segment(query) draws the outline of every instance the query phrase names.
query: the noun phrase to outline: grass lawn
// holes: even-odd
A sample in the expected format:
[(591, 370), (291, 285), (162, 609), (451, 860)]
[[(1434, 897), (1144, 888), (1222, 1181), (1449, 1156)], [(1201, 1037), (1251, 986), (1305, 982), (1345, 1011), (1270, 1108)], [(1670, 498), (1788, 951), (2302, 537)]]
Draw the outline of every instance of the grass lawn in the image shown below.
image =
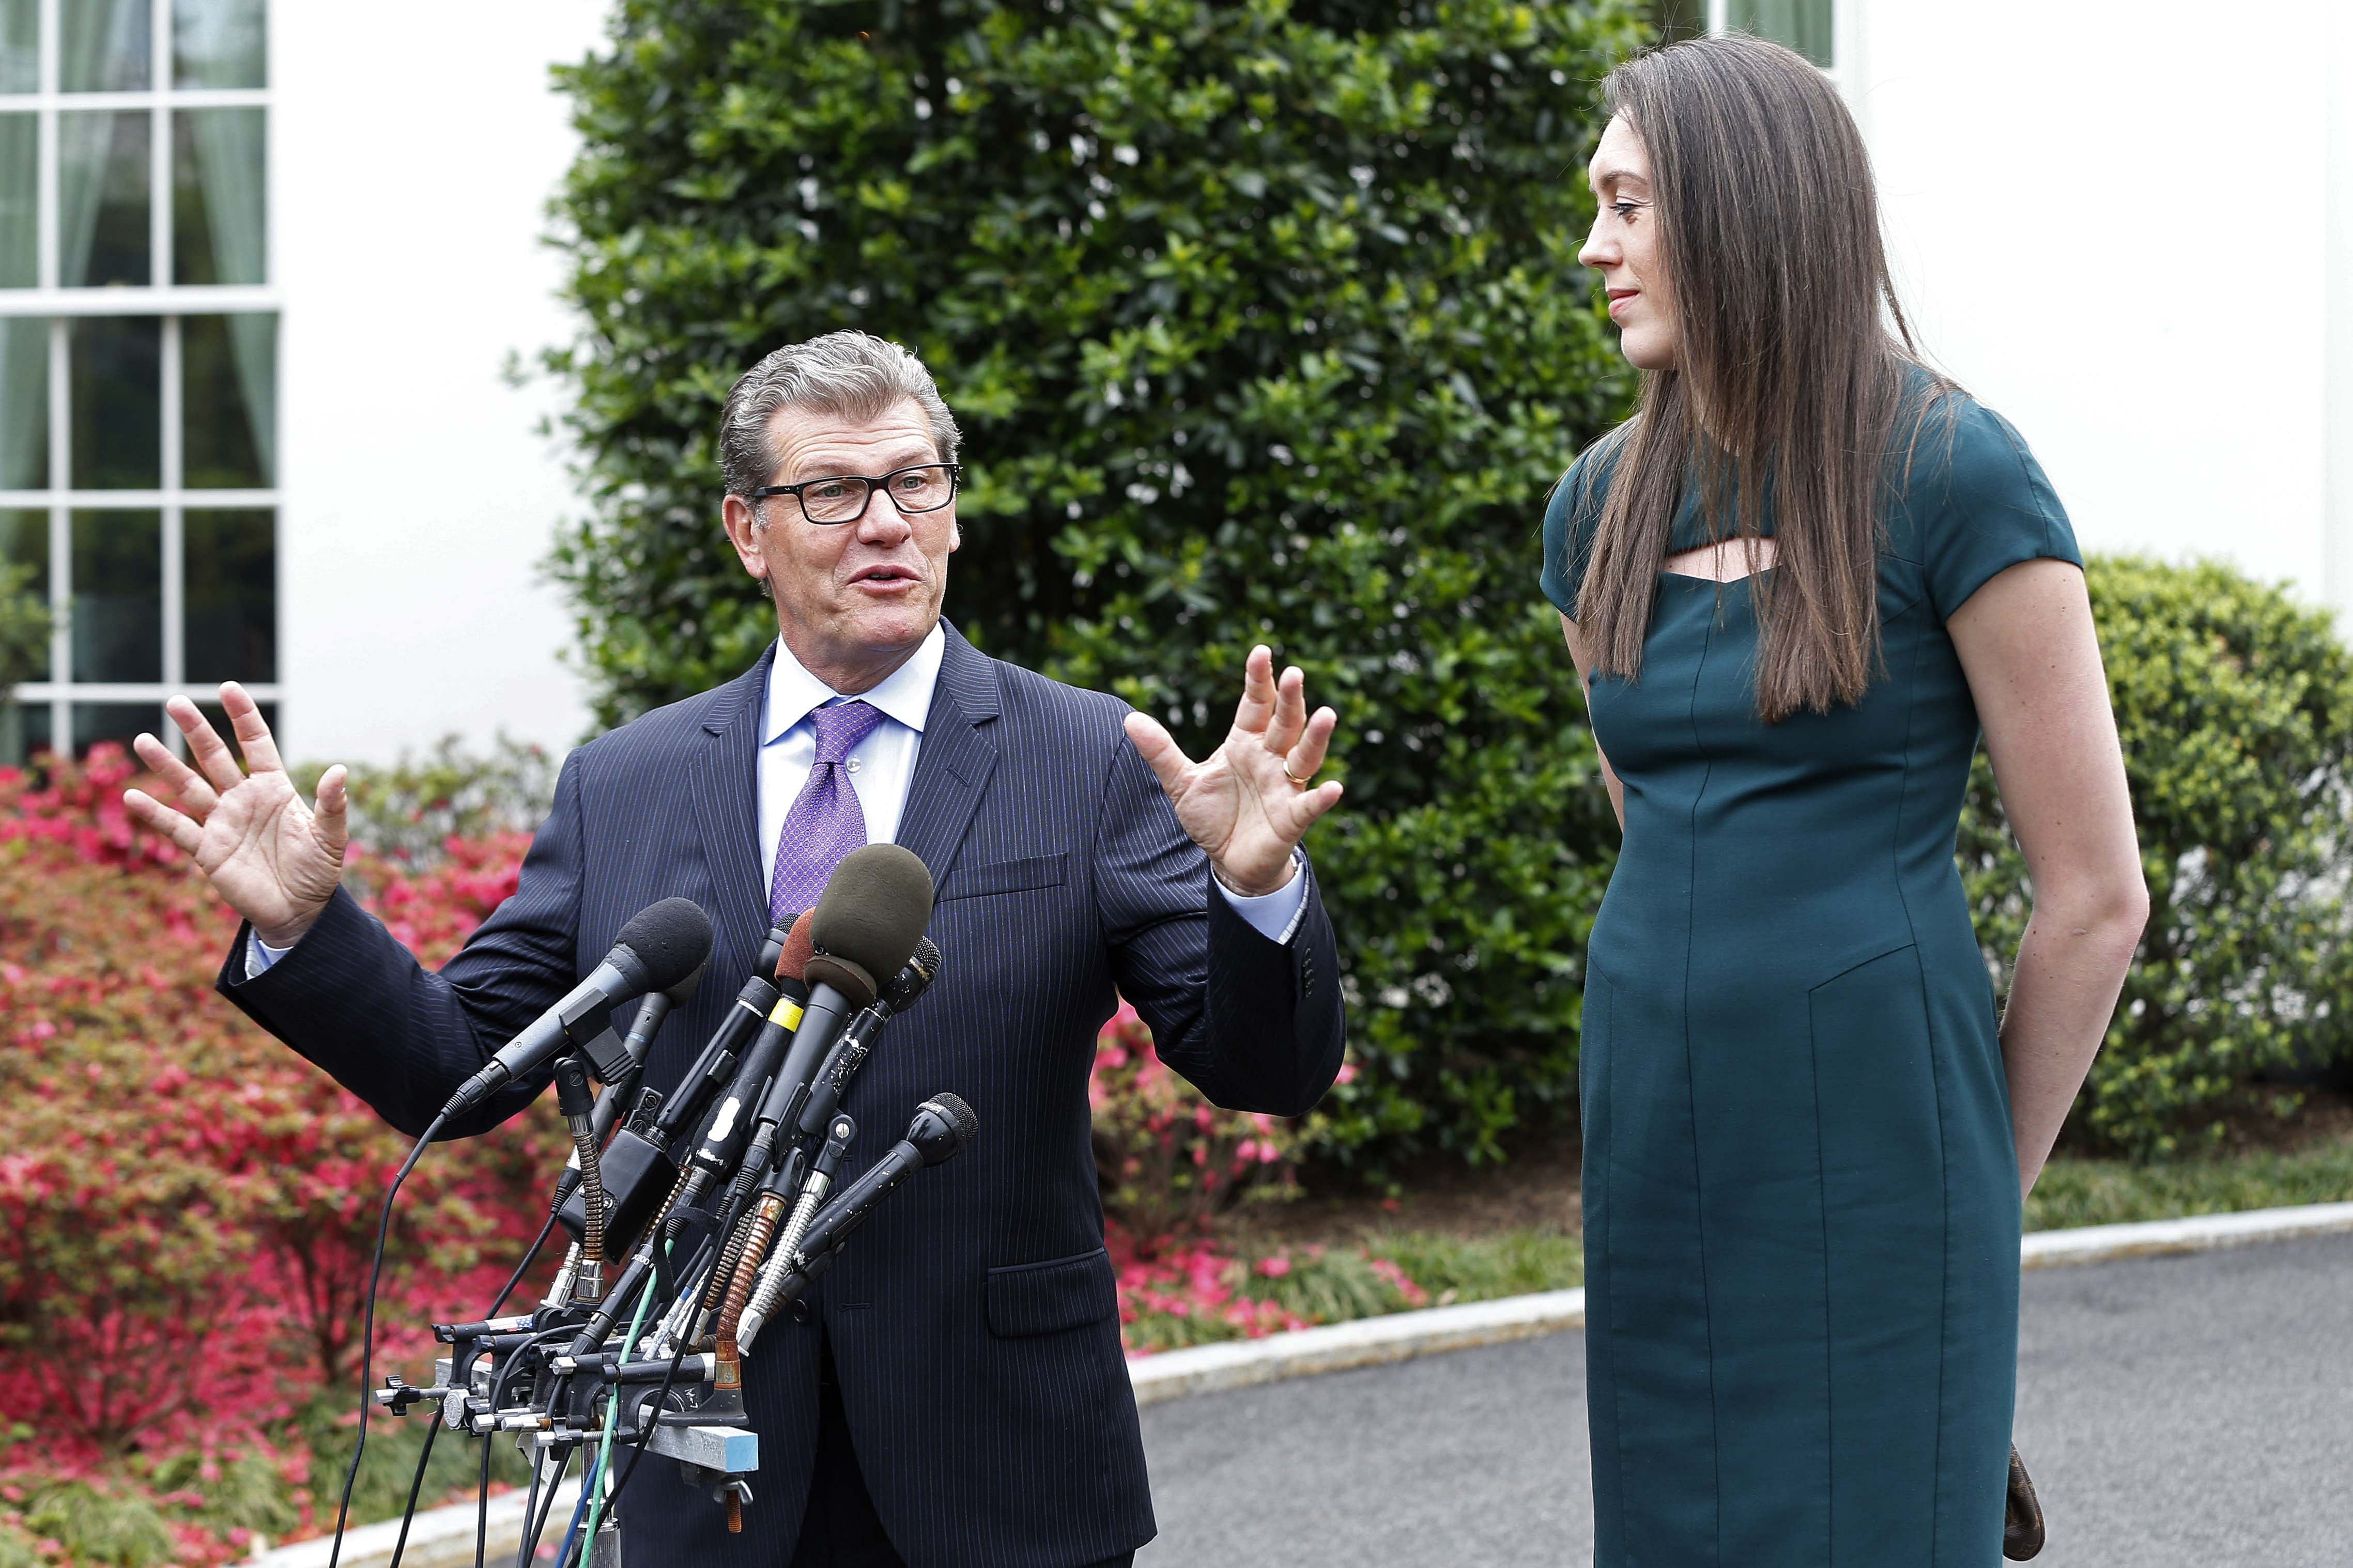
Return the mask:
[(2261, 1149), (2146, 1166), (2116, 1161), (2060, 1159), (2050, 1163), (2026, 1203), (2026, 1229), (2034, 1231), (2353, 1200), (2353, 1136), (2340, 1136), (2288, 1150)]
[[(1308, 1200), (1234, 1215), (1220, 1236), (1240, 1260), (1238, 1290), (1255, 1300), (1272, 1300), (1308, 1322), (1321, 1322), (1578, 1286), (1584, 1282), (1573, 1164), (1555, 1153), (1479, 1175), (1451, 1175), (1417, 1197)], [(2353, 1129), (2338, 1128), (2284, 1148), (2256, 1146), (2158, 1164), (2063, 1157), (2048, 1165), (2026, 1205), (2026, 1229), (2037, 1231), (2353, 1199)], [(1155, 1313), (1128, 1325), (1131, 1346), (1156, 1350), (1237, 1336), (1242, 1331), (1222, 1322)]]

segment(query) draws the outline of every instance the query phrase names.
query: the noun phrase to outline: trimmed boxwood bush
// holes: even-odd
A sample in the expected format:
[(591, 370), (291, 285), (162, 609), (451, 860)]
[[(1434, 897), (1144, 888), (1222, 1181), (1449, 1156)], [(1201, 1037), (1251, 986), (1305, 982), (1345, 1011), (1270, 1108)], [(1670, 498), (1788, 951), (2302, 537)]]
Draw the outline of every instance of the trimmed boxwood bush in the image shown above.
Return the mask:
[[(2148, 1157), (2220, 1136), (2222, 1112), (2253, 1107), (2292, 1110), (2296, 1096), (2250, 1089), (2262, 1077), (2347, 1056), (2353, 996), (2353, 913), (2345, 896), (2353, 858), (2353, 658), (2325, 612), (2300, 607), (2284, 593), (2213, 562), (2178, 567), (2135, 556), (2094, 556), (2086, 562), (2089, 585), (2129, 780), (2153, 911), (2116, 1014), (2070, 1125), (2070, 1140)], [(1978, 757), (1958, 847), (1978, 932), (1990, 964), (2012, 963), (2030, 908), (2024, 864), (2001, 816), (1989, 766)]]
[(1374, 1161), (1430, 1145), (1481, 1158), (1520, 1116), (1572, 1098), (1582, 948), (1615, 838), (1556, 618), (1534, 594), (1535, 531), (1546, 491), (1580, 446), (1624, 413), (1631, 384), (1575, 251), (1591, 219), (1581, 168), (1599, 129), (1598, 79), (1647, 36), (1645, 5), (1461, 0), (1142, 0), (844, 4), (628, 0), (601, 51), (565, 75), (586, 143), (559, 203), (584, 332), (554, 366), (567, 380), (592, 507), (555, 552), (607, 722), (727, 679), (752, 661), (775, 623), (721, 539), (713, 438), (722, 395), (739, 371), (776, 345), (853, 325), (906, 342), (933, 367), (968, 432), (965, 524), (947, 612), (984, 648), (1158, 713), (1197, 753), (1224, 731), (1250, 644), (1268, 639), (1343, 716), (1335, 764), (1350, 798), (1314, 843), (1344, 948), (1359, 1072), (1327, 1100), (1318, 1136), (1327, 1154)]

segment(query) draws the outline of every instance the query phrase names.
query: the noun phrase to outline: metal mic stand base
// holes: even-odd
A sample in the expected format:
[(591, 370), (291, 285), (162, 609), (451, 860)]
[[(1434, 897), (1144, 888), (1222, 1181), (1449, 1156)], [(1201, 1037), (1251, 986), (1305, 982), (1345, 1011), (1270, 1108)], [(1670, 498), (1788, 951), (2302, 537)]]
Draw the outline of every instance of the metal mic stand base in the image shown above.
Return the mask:
[(587, 1568), (622, 1568), (622, 1546), (617, 1514), (608, 1512), (601, 1521), (587, 1555)]

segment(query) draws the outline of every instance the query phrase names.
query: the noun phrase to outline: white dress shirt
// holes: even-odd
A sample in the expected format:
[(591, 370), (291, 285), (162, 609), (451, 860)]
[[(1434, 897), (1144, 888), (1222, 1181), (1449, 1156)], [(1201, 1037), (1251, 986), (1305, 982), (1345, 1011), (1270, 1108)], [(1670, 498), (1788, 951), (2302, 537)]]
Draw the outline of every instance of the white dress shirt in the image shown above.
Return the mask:
[[(883, 681), (856, 698), (881, 710), (884, 718), (851, 750), (844, 766), (861, 805), (869, 844), (894, 842), (944, 653), (944, 629), (936, 624), (913, 656)], [(764, 867), (771, 879), (783, 826), (813, 767), (816, 754), (815, 709), (848, 700), (805, 669), (779, 638), (765, 696), (758, 768), (759, 822)], [(1291, 881), (1270, 894), (1253, 897), (1237, 895), (1211, 878), (1219, 890), (1252, 928), (1276, 942), (1288, 942), (1304, 909), (1305, 879), (1296, 873), (1297, 852)]]
[[(862, 809), (869, 844), (895, 841), (944, 652), (944, 629), (936, 624), (913, 656), (883, 681), (857, 698), (880, 710), (884, 717), (850, 752), (844, 767)], [(779, 638), (764, 697), (757, 769), (757, 807), (765, 900), (784, 826), (816, 762), (816, 731), (809, 715), (828, 703), (849, 700), (808, 672)], [(1272, 942), (1289, 942), (1304, 910), (1305, 879), (1298, 874), (1299, 852), (1294, 850), (1294, 873), (1282, 889), (1254, 898), (1233, 893), (1212, 876), (1212, 884), (1250, 926)], [(264, 973), (287, 951), (265, 944), (256, 935), (248, 943), (248, 975)]]

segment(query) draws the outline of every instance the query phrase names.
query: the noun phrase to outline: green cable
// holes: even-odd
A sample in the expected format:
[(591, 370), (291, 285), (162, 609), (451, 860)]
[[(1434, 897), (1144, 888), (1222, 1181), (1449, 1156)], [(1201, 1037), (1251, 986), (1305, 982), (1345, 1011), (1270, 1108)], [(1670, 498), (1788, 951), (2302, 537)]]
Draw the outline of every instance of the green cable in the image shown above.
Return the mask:
[[(592, 1494), (578, 1560), (584, 1565), (589, 1563), (604, 1502), (603, 1483), (609, 1471), (611, 1451), (617, 1429), (620, 1384), (617, 1381), (609, 1396), (597, 1465), (587, 1480)], [(636, 1343), (659, 1284), (650, 1270), (620, 1353), (624, 1362)], [(670, 1249), (668, 1239), (663, 1244), (665, 1254)]]

